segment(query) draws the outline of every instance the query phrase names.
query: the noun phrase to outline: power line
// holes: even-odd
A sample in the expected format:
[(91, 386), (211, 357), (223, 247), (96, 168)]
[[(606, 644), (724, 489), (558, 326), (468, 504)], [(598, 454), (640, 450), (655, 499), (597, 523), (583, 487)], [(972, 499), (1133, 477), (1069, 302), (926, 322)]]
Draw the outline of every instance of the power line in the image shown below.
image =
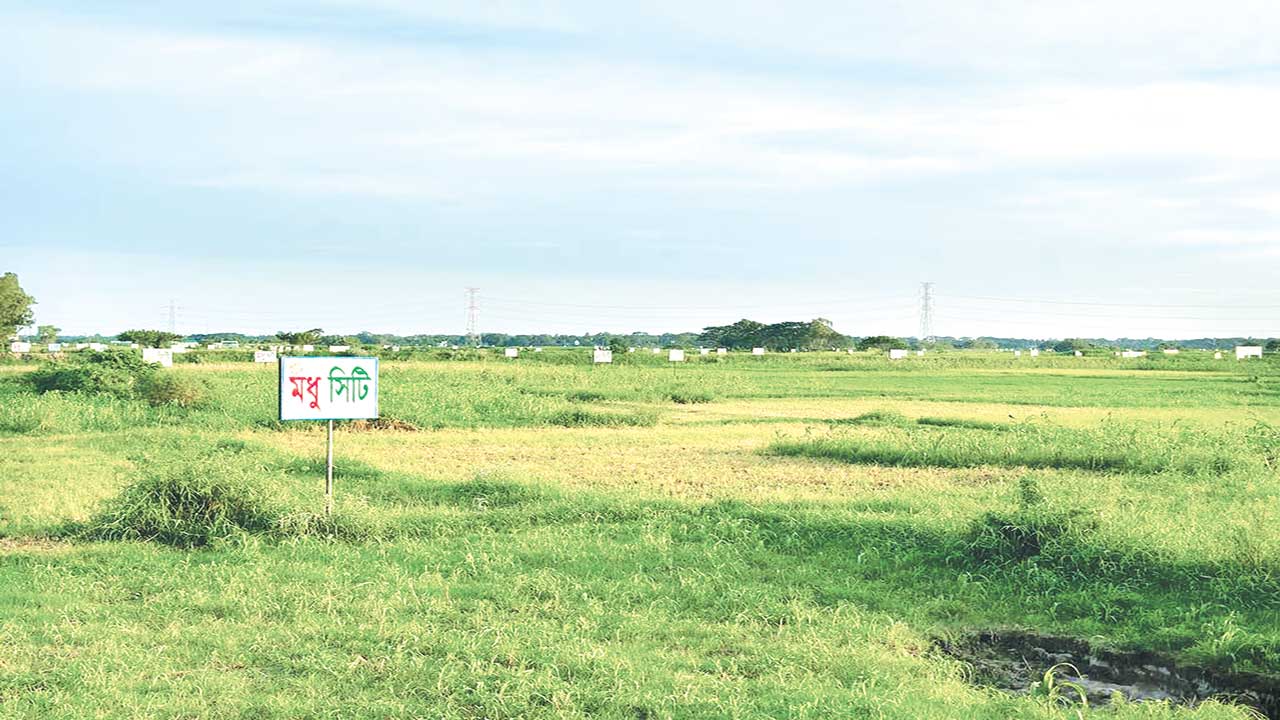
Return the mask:
[(1207, 309), (1235, 310), (1246, 309), (1280, 309), (1280, 305), (1251, 305), (1239, 304), (1235, 305), (1185, 304), (1122, 303), (1112, 303), (1089, 301), (1052, 300), (981, 296), (946, 295), (939, 296), (956, 299), (1028, 304), (1045, 304), (1117, 307), (1171, 308), (1182, 309), (1196, 308)]

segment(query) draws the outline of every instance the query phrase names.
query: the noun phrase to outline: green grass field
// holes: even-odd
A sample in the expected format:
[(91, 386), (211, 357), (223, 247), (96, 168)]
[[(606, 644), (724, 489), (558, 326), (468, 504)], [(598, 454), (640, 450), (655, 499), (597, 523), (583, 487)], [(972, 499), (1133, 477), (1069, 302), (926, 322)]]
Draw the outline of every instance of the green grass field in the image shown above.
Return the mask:
[(1280, 673), (1280, 365), (1185, 357), (1126, 364), (1111, 358), (968, 358), (958, 353), (891, 364), (881, 358), (830, 354), (767, 358), (699, 358), (678, 368), (648, 357), (594, 369), (575, 356), (548, 350), (546, 358), (382, 361), (382, 424), (341, 424), (337, 433), (336, 514), (323, 517), (324, 432), (319, 425), (277, 422), (275, 366), (195, 362), (169, 370), (206, 386), (206, 401), (190, 409), (98, 395), (34, 392), (27, 365), (0, 366), (0, 718), (201, 718), (848, 717), (867, 718), (1248, 717), (1247, 709), (1211, 701), (1192, 708), (1149, 702), (1088, 706), (982, 688), (965, 664), (936, 649), (935, 641), (987, 630), (1023, 630), (1082, 638), (1104, 647), (1158, 651), (1198, 666), (1232, 672)]

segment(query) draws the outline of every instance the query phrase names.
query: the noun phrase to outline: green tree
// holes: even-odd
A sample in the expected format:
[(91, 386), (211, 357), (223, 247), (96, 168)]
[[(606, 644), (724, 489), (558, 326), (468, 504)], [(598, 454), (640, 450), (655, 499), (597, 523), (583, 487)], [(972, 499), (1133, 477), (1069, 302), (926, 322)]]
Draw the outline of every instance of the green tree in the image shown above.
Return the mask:
[(318, 327), (313, 329), (294, 332), (282, 331), (277, 331), (276, 336), (284, 343), (290, 345), (315, 345), (319, 343), (324, 331)]
[(40, 325), (37, 329), (37, 334), (39, 342), (46, 344), (57, 342), (58, 335), (61, 329), (52, 325)]
[(117, 335), (117, 339), (134, 343), (146, 348), (157, 348), (181, 339), (182, 335), (158, 330), (127, 330)]
[(895, 349), (904, 349), (908, 347), (908, 343), (903, 339), (890, 336), (867, 336), (858, 341), (857, 348), (860, 350), (870, 350), (875, 349), (880, 350)]
[(5, 273), (0, 279), (0, 330), (6, 338), (12, 335), (20, 328), (30, 325), (34, 317), (31, 306), (35, 304), (35, 299), (24, 291), (19, 284), (17, 275), (13, 273)]

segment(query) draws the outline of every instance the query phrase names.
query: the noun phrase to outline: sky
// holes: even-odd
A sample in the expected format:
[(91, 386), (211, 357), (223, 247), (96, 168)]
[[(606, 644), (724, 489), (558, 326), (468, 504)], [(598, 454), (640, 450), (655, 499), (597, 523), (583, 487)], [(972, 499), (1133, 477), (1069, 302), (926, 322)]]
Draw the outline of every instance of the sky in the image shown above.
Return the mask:
[(468, 286), (478, 289), (480, 332), (690, 331), (747, 317), (766, 322), (824, 317), (852, 335), (919, 333), (921, 282), (933, 282), (933, 334), (954, 336), (1087, 337), (1280, 336), (1280, 4), (1273, 2), (959, 0), (603, 3), (591, 0), (496, 3), (373, 0), (0, 2), (0, 272), (11, 271), (37, 300), (36, 321), (73, 334), (169, 327), (170, 305), (178, 332), (270, 332), (319, 326), (329, 332), (462, 333)]

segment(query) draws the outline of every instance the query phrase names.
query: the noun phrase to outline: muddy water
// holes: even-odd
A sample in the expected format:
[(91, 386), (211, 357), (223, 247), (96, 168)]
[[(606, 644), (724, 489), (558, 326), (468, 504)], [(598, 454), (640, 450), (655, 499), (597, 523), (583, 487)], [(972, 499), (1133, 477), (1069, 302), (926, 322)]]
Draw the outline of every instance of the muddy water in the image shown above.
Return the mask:
[(1069, 670), (1058, 675), (1060, 679), (1080, 684), (1086, 690), (1090, 704), (1106, 704), (1116, 692), (1134, 701), (1164, 700), (1191, 705), (1211, 697), (1229, 700), (1255, 708), (1274, 720), (1280, 720), (1280, 676), (1248, 673), (1227, 673), (1175, 663), (1166, 656), (1149, 652), (1122, 652), (1093, 647), (1077, 638), (1047, 636), (1018, 632), (987, 632), (952, 641), (938, 641), (937, 645), (944, 652), (973, 665), (975, 682), (1011, 692), (1025, 692), (1051, 667), (1059, 663), (1070, 663), (1080, 671), (1077, 677)]

